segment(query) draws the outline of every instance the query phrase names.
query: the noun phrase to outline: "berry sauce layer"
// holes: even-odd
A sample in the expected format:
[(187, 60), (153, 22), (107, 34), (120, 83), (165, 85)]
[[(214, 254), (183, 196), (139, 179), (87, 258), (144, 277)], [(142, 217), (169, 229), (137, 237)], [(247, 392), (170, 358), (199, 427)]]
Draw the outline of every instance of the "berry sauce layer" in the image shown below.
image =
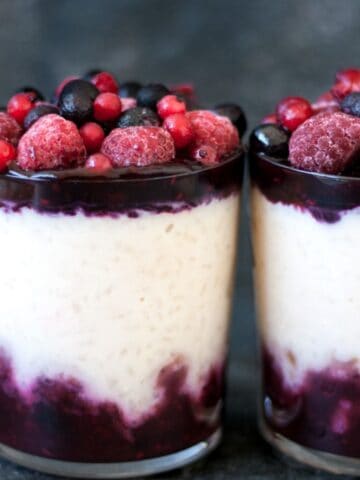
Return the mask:
[(360, 206), (360, 178), (329, 175), (302, 171), (261, 154), (252, 154), (250, 161), (250, 169), (252, 182), (270, 202), (293, 206), (308, 212), (318, 221), (328, 223), (335, 223), (341, 219), (342, 213)]
[(223, 367), (210, 368), (198, 392), (187, 391), (187, 365), (180, 363), (164, 366), (157, 377), (157, 388), (159, 392), (159, 399), (155, 406), (143, 414), (142, 419), (134, 423), (126, 417), (119, 404), (108, 401), (99, 401), (92, 398), (77, 379), (61, 377), (57, 378), (39, 377), (25, 392), (20, 388), (16, 381), (10, 361), (3, 353), (0, 357), (0, 442), (18, 450), (43, 457), (78, 462), (112, 462), (138, 460), (165, 455), (191, 446), (207, 438), (220, 427), (223, 398)]
[(359, 405), (360, 391), (360, 375), (359, 370), (351, 360), (347, 362), (335, 362), (322, 370), (309, 370), (306, 374), (301, 383), (296, 386), (290, 386), (287, 381), (279, 364), (268, 350), (264, 349), (262, 358), (263, 372), (263, 412), (265, 420), (272, 430), (295, 442), (307, 447), (335, 454), (358, 458), (360, 457), (360, 409)]

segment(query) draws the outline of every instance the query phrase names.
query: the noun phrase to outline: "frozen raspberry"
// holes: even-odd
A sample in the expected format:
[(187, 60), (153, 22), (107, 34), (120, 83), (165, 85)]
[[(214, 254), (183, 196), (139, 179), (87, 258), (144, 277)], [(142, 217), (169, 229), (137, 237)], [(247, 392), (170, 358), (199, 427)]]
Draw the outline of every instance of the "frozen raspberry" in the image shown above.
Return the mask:
[(287, 129), (292, 132), (296, 130), (302, 123), (313, 115), (313, 111), (310, 103), (305, 99), (301, 97), (287, 97), (280, 101), (276, 109), (277, 118), (280, 124)]
[(341, 100), (350, 93), (360, 91), (360, 69), (350, 68), (337, 72), (336, 77), (336, 82), (331, 91), (335, 98)]
[(42, 117), (30, 127), (30, 129), (21, 137), (18, 147), (18, 155), (17, 162), (20, 167), (26, 170), (32, 170), (53, 169), (61, 167), (66, 168), (81, 165), (85, 162), (86, 150), (82, 139), (78, 130), (73, 122), (66, 120), (58, 115), (54, 114), (50, 114)]
[(168, 162), (174, 158), (175, 154), (174, 143), (169, 133), (161, 127), (128, 127), (114, 129), (103, 142), (101, 152), (109, 157), (115, 167), (134, 165), (141, 166), (164, 163)]
[(166, 117), (163, 123), (163, 127), (169, 132), (173, 139), (176, 149), (180, 149), (184, 148), (189, 145), (193, 138), (193, 133), (191, 123), (187, 117), (182, 113), (176, 113)]
[(316, 113), (317, 113), (329, 111), (329, 112), (333, 111), (337, 111), (340, 109), (338, 101), (335, 99), (331, 92), (327, 92), (323, 94), (312, 104), (312, 108), (315, 114)]
[(306, 170), (331, 174), (340, 174), (352, 163), (360, 151), (360, 119), (341, 112), (323, 112), (309, 119), (300, 126), (293, 134), (290, 139), (289, 152), (290, 150), (289, 159), (293, 166)]
[(211, 146), (217, 153), (217, 160), (219, 161), (223, 156), (232, 152), (238, 147), (240, 143), (238, 131), (232, 123), (227, 117), (221, 116), (206, 110), (195, 110), (187, 113), (186, 116), (190, 121), (193, 132), (193, 136), (192, 147), (196, 147)]
[(122, 112), (123, 112), (132, 108), (135, 108), (136, 106), (136, 99), (131, 97), (122, 97), (121, 100), (122, 108)]
[(0, 139), (11, 143), (15, 146), (17, 145), (20, 139), (22, 133), (22, 129), (13, 117), (4, 112), (0, 112)]

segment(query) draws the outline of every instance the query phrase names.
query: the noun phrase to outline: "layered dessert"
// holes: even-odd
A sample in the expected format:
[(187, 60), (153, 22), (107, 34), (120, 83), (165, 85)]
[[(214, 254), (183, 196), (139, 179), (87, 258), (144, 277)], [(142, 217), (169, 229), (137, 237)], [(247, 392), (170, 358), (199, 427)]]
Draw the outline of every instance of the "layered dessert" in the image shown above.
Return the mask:
[[(360, 258), (356, 250), (360, 237), (360, 69), (348, 69), (338, 73), (333, 88), (313, 104), (301, 97), (287, 97), (279, 103), (275, 114), (268, 116), (250, 135), (250, 150), (252, 226), (255, 269), (254, 274), (260, 347), (262, 351), (262, 430), (269, 441), (301, 461), (336, 471), (360, 471), (360, 407), (360, 268)], [(332, 454), (324, 459), (323, 452)]]
[[(50, 459), (40, 468), (53, 472), (50, 460), (97, 464), (141, 461), (174, 454), (197, 445), (216, 445), (220, 436), (229, 317), (231, 308), (242, 164), (241, 136), (246, 124), (241, 108), (234, 104), (223, 104), (211, 110), (196, 109), (188, 87), (170, 90), (161, 84), (141, 85), (133, 81), (120, 84), (109, 72), (91, 71), (82, 78), (67, 78), (57, 89), (50, 103), (35, 88), (25, 87), (10, 98), (6, 111), (0, 113), (0, 261), (2, 268), (0, 315), (0, 440), (2, 453), (17, 450), (20, 463), (29, 464), (29, 455)], [(165, 469), (153, 463), (147, 473)], [(192, 460), (184, 456), (172, 466)]]

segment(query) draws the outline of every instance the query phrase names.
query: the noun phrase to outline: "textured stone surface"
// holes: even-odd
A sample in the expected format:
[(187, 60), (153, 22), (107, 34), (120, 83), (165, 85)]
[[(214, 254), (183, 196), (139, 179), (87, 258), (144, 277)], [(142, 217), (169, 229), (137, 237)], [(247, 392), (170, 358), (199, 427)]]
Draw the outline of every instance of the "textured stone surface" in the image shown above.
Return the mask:
[[(273, 109), (279, 99), (288, 95), (303, 95), (314, 99), (329, 87), (336, 69), (359, 64), (359, 31), (360, 2), (356, 0), (339, 1), (287, 0), (78, 0), (0, 0), (0, 64), (3, 73), (0, 77), (0, 103), (4, 103), (16, 87), (25, 83), (32, 84), (49, 94), (48, 85), (55, 86), (65, 75), (82, 72), (98, 66), (112, 70), (123, 80), (163, 81), (167, 83), (193, 80), (207, 105), (232, 100), (241, 103), (248, 114), (251, 127)], [(256, 433), (254, 403), (254, 334), (249, 237), (244, 207), (232, 337), (233, 350), (231, 364), (228, 428), (223, 447), (207, 461), (181, 473), (159, 477), (165, 479), (223, 480), (232, 479), (328, 479), (330, 475), (314, 474), (290, 468), (275, 458)], [(28, 472), (4, 462), (0, 464), (0, 480), (44, 480), (50, 477)]]

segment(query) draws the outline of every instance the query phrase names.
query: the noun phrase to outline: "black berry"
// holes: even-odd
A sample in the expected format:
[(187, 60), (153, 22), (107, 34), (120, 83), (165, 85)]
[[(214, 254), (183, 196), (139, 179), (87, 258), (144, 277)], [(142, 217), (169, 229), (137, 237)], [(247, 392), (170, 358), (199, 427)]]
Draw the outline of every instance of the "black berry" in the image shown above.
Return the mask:
[(216, 113), (220, 114), (220, 115), (228, 117), (237, 129), (241, 137), (244, 134), (247, 128), (247, 123), (245, 115), (242, 109), (239, 105), (232, 103), (226, 103), (218, 105), (214, 109)]
[(137, 96), (137, 104), (140, 106), (150, 108), (156, 111), (156, 106), (158, 101), (166, 95), (170, 94), (170, 92), (164, 85), (160, 84), (150, 84), (145, 86), (144, 86), (138, 91)]
[(126, 82), (121, 85), (120, 84), (119, 92), (119, 96), (122, 97), (131, 97), (136, 98), (137, 95), (142, 86), (140, 83), (133, 81), (129, 81), (131, 82)]
[(35, 107), (31, 110), (30, 111), (25, 118), (24, 123), (24, 127), (26, 130), (30, 128), (39, 118), (45, 115), (52, 114), (57, 114), (59, 113), (59, 109), (54, 105), (48, 104), (40, 104)]
[(44, 100), (44, 96), (35, 88), (30, 86), (23, 86), (15, 91), (14, 93), (28, 93), (31, 101), (34, 102), (38, 101), (42, 101)]
[(89, 81), (91, 81), (92, 78), (103, 71), (103, 69), (91, 69), (84, 74), (83, 79)]
[(290, 133), (282, 127), (275, 124), (264, 124), (255, 128), (251, 134), (249, 142), (251, 152), (257, 153), (261, 153), (278, 158), (287, 158), (289, 151), (288, 142), (289, 144)]
[(79, 125), (91, 120), (93, 111), (93, 102), (99, 94), (98, 89), (91, 83), (82, 79), (77, 79), (66, 84), (61, 93), (58, 103), (61, 115), (65, 118), (74, 122)]
[(360, 92), (354, 92), (349, 94), (342, 100), (341, 105), (341, 110), (345, 113), (358, 117), (360, 117)]
[(134, 126), (160, 126), (160, 120), (157, 114), (152, 110), (148, 108), (140, 107), (136, 107), (131, 109), (126, 110), (120, 117), (118, 121), (118, 127), (122, 128)]

